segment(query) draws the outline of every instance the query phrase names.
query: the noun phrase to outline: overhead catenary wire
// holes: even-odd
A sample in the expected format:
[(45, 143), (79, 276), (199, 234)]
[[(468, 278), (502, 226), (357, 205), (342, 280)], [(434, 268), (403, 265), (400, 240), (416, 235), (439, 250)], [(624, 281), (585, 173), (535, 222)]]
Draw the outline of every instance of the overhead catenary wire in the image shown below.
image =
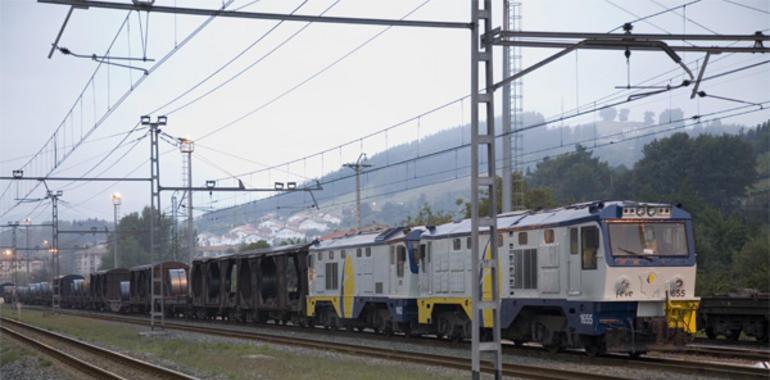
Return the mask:
[[(178, 44), (175, 43), (174, 49), (170, 52), (154, 66), (148, 71), (153, 71), (161, 63), (166, 60), (177, 50), (183, 47), (215, 18), (215, 16), (211, 16), (202, 23)], [(94, 170), (108, 159), (117, 149), (120, 146), (127, 140), (128, 136), (127, 135), (124, 139), (117, 143), (113, 149), (105, 155), (105, 157), (100, 160), (82, 175), (84, 176)], [(241, 10), (254, 4), (261, 0), (255, 0), (234, 9)], [(129, 134), (141, 127), (141, 124), (137, 122), (129, 132)], [(222, 9), (224, 9), (234, 1), (231, 0), (226, 3), (223, 3)], [(155, 113), (163, 107), (158, 107), (149, 113), (150, 114)]]
[[(609, 146), (623, 143), (690, 127), (698, 125), (697, 121), (693, 121), (688, 124), (686, 123), (663, 130), (651, 132), (643, 135), (632, 136), (618, 140), (613, 140), (598, 144), (593, 147), (586, 147), (586, 151), (592, 152), (596, 150)], [(434, 186), (467, 178), (467, 176), (448, 178), (439, 181), (427, 183), (415, 186), (403, 188), (399, 186), (397, 189), (362, 197), (361, 200), (365, 200), (374, 199), (397, 194), (426, 187)], [(706, 121), (712, 121), (725, 119), (758, 112), (768, 111), (768, 109), (753, 109), (719, 117)], [(354, 194), (354, 190), (343, 194), (337, 194), (327, 197), (317, 196), (319, 203), (329, 199), (337, 199), (344, 196)], [(331, 207), (338, 207), (354, 203), (355, 199), (348, 201), (334, 202), (329, 206), (325, 206), (324, 209)], [(454, 168), (435, 173), (429, 173), (420, 177), (429, 177), (448, 173), (455, 170)], [(226, 211), (243, 205), (236, 205), (215, 210), (211, 213), (216, 213)], [(523, 162), (528, 165), (542, 161), (546, 157), (540, 157)], [(390, 183), (385, 186), (398, 185), (414, 179), (408, 178)], [(264, 211), (269, 211), (273, 207), (266, 207), (256, 210), (257, 212)], [(382, 186), (362, 188), (362, 191), (372, 190)], [(568, 151), (559, 155), (567, 155), (573, 153), (573, 151)], [(580, 143), (568, 144), (567, 146), (579, 145)], [(471, 166), (465, 166), (460, 169), (469, 169)], [(763, 103), (770, 103), (769, 100)]]
[[(443, 104), (430, 110), (387, 127), (361, 137), (353, 139), (345, 143), (328, 148), (318, 152), (295, 159), (255, 170), (236, 174), (236, 177), (240, 177), (257, 174), (276, 169), (280, 167), (289, 165), (327, 153), (338, 150), (347, 145), (356, 143), (360, 140), (369, 138), (383, 133), (394, 128), (411, 123), (422, 117), (460, 102), (469, 97), (468, 95)], [(558, 122), (597, 112), (603, 109), (610, 108), (636, 101), (643, 98), (628, 99), (605, 104), (587, 109), (576, 111), (567, 116), (561, 115), (544, 121), (519, 128), (511, 131), (511, 133), (518, 133), (545, 126)], [(743, 68), (732, 70), (734, 72), (740, 71), (758, 66), (760, 64), (753, 64)], [(724, 76), (720, 73), (703, 79), (705, 81)], [(662, 92), (667, 92), (675, 88), (672, 88)], [(217, 180), (228, 179), (226, 178), (217, 178)]]
[(770, 11), (765, 10), (761, 9), (755, 7), (740, 3), (736, 1), (730, 0), (723, 0), (723, 1), (740, 7), (758, 12), (763, 14), (770, 15)]
[[(291, 87), (253, 109), (196, 139), (197, 141), (202, 140), (232, 126), (258, 112), (288, 95), (310, 82), (357, 52), (381, 36), (392, 28), (392, 26), (387, 26), (330, 63), (325, 66)], [(426, 0), (403, 16), (398, 20), (403, 20), (419, 10), (432, 0)]]
[[(176, 53), (180, 49), (186, 45), (217, 17), (215, 16), (210, 16), (201, 23), (178, 44), (151, 67), (147, 70), (149, 74), (156, 70)], [(131, 88), (123, 94), (113, 106), (107, 111), (81, 139), (72, 149), (69, 153), (70, 154), (87, 139), (128, 97), (145, 79), (148, 75), (141, 76), (135, 83), (132, 82)], [(7, 215), (21, 203), (16, 203), (0, 214), (0, 217)], [(114, 39), (113, 42), (118, 38), (120, 32), (130, 16), (129, 12)], [(126, 137), (117, 144), (114, 149), (105, 156), (108, 157), (128, 138)], [(227, 2), (223, 2), (222, 9), (226, 9), (235, 0), (228, 0)], [(24, 197), (29, 196), (34, 190), (38, 188), (39, 184), (35, 184), (27, 193)], [(105, 158), (92, 167), (89, 172), (93, 170), (107, 159)], [(100, 63), (92, 76), (91, 84), (93, 87), (93, 79), (101, 64)], [(52, 174), (57, 168), (53, 168), (45, 176)], [(137, 122), (132, 129), (137, 129), (141, 126)], [(241, 7), (242, 8), (254, 4), (252, 2)], [(35, 158), (31, 158), (25, 166)], [(66, 155), (62, 160), (66, 159), (69, 155)], [(86, 87), (89, 86), (87, 81)], [(5, 190), (2, 195), (6, 194)]]
[[(255, 40), (226, 62), (218, 67), (209, 74), (189, 88), (149, 113), (152, 114), (163, 110), (192, 92), (221, 72), (232, 64), (256, 46), (275, 31), (278, 27), (284, 23), (284, 20), (279, 21)], [(220, 88), (225, 84), (241, 75), (256, 64), (264, 57), (259, 60), (251, 64), (244, 69), (213, 89), (208, 91), (202, 95), (183, 105), (167, 112), (166, 115), (170, 115), (194, 103)], [(291, 15), (295, 13), (307, 4), (308, 0), (304, 0), (290, 12)], [(289, 41), (293, 36), (281, 43), (283, 44)], [(338, 3), (338, 1), (330, 6), (327, 10)]]
[[(745, 105), (720, 110), (704, 114), (676, 119), (650, 126), (645, 126), (629, 131), (603, 136), (599, 136), (567, 144), (561, 144), (535, 151), (524, 153), (523, 156), (527, 156), (570, 147), (593, 141), (596, 148), (624, 142), (683, 128), (701, 123), (705, 118), (714, 117), (710, 120), (724, 119), (763, 111), (763, 109)], [(429, 153), (418, 157), (414, 157), (395, 162), (370, 168), (362, 172), (362, 174), (369, 174), (418, 161), (422, 159), (426, 159), (469, 148), (471, 144), (463, 144)], [(672, 128), (653, 132), (649, 134), (632, 136), (624, 139), (598, 144), (596, 140), (604, 140), (627, 133), (633, 133), (641, 131), (679, 123), (683, 123)], [(322, 186), (329, 185), (354, 178), (354, 174), (339, 176), (319, 182)], [(406, 183), (414, 178), (409, 177), (404, 180), (389, 182), (387, 186)], [(526, 165), (539, 161), (544, 157), (522, 162)], [(318, 195), (319, 201), (331, 198)], [(759, 102), (759, 104), (770, 104), (770, 100)], [(448, 173), (456, 170), (459, 168), (444, 170)], [(502, 133), (495, 136), (499, 138), (506, 135)], [(283, 193), (279, 193), (273, 197), (286, 195)], [(467, 169), (471, 166), (465, 166), (458, 169)], [(686, 121), (690, 121), (693, 123), (688, 125)], [(716, 115), (728, 114), (722, 117)], [(338, 194), (331, 197), (341, 196)], [(497, 161), (503, 160), (500, 157)], [(361, 190), (368, 190), (368, 187)], [(754, 108), (749, 110), (746, 108)]]

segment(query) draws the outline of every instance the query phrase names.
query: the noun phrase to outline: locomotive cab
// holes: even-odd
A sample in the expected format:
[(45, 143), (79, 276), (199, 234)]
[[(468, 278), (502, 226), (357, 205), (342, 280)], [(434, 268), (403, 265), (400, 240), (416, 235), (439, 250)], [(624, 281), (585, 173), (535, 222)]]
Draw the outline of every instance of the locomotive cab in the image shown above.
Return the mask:
[(565, 347), (584, 348), (591, 354), (609, 351), (637, 354), (663, 346), (684, 344), (696, 330), (697, 299), (694, 295), (696, 270), (691, 216), (679, 207), (663, 204), (627, 202), (592, 202), (520, 216), (511, 225), (499, 218), (507, 249), (500, 256), (505, 270), (501, 275), (503, 297), (501, 319), (504, 335), (513, 341), (536, 341), (556, 350)]

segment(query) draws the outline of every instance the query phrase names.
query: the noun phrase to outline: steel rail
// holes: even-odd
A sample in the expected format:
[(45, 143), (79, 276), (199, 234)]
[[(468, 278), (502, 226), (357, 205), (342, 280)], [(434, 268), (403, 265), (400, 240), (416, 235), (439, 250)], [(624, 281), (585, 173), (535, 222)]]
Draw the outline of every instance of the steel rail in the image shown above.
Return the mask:
[(51, 357), (58, 359), (60, 361), (96, 378), (124, 380), (124, 378), (116, 374), (96, 366), (80, 359), (63, 351), (41, 342), (5, 326), (0, 326), (0, 330), (4, 333), (9, 335), (18, 340), (29, 345)]
[[(62, 361), (98, 378), (117, 379), (127, 379), (122, 376), (81, 359), (58, 348), (48, 345), (21, 332), (19, 330), (29, 330), (73, 347), (87, 351), (125, 367), (152, 375), (152, 378), (193, 380), (196, 378), (183, 373), (141, 360), (79, 340), (25, 323), (4, 317), (0, 317), (0, 321), (7, 324), (0, 327), (5, 332), (29, 344)], [(9, 329), (8, 324), (15, 327)]]
[[(625, 355), (619, 354), (609, 354), (603, 357), (606, 363), (621, 362), (625, 365), (647, 369), (666, 369), (682, 373), (713, 376), (742, 376), (748, 378), (768, 378), (770, 371), (762, 368), (738, 365), (668, 358), (654, 357), (629, 358)], [(273, 334), (236, 330), (226, 327), (219, 327), (199, 326), (182, 322), (167, 322), (167, 327), (174, 329), (205, 334), (247, 339), (271, 341), (278, 344), (295, 345), (291, 342), (305, 340), (314, 343), (318, 348), (336, 350), (329, 345), (337, 344), (319, 340), (277, 336)], [(76, 310), (67, 310), (67, 314), (89, 318), (141, 325), (147, 325), (148, 321), (142, 318)], [(503, 373), (507, 376), (524, 376), (509, 373), (510, 369), (506, 370), (511, 364), (505, 364)], [(550, 370), (569, 372), (573, 378), (582, 373), (548, 368), (544, 370)], [(511, 347), (506, 346), (504, 351), (509, 353), (520, 349), (519, 346)], [(340, 352), (357, 353), (350, 351), (351, 347), (343, 344)], [(589, 378), (613, 378), (590, 373)], [(492, 371), (491, 363), (486, 362), (488, 369), (483, 371)], [(387, 349), (378, 349), (388, 354), (394, 351)], [(573, 351), (566, 351), (565, 353), (584, 354)], [(413, 352), (404, 352), (404, 354), (414, 356)], [(409, 360), (409, 358), (404, 359), (391, 357), (395, 360)], [(465, 363), (462, 367), (457, 368), (465, 369), (469, 363)], [(533, 367), (542, 371), (541, 367)], [(536, 349), (530, 346), (522, 347)], [(382, 358), (382, 352), (377, 356)], [(364, 353), (357, 354), (368, 356)], [(421, 363), (430, 365), (432, 363)]]
[[(253, 340), (289, 346), (296, 346), (311, 349), (329, 351), (361, 356), (426, 365), (437, 366), (456, 369), (466, 369), (470, 364), (470, 358), (431, 354), (423, 352), (402, 351), (398, 350), (304, 338), (279, 336), (274, 334), (236, 330), (228, 328), (203, 326), (167, 321), (165, 325), (167, 329), (240, 339)], [(535, 379), (582, 379), (615, 380), (620, 378), (593, 373), (589, 373), (552, 368), (503, 363), (503, 376), (520, 377)], [(74, 312), (68, 311), (66, 314), (101, 320), (126, 323), (144, 326), (149, 324), (149, 320), (125, 316), (119, 316), (103, 313), (84, 312), (80, 311)], [(494, 366), (489, 362), (482, 362), (481, 371), (487, 373), (494, 373)]]

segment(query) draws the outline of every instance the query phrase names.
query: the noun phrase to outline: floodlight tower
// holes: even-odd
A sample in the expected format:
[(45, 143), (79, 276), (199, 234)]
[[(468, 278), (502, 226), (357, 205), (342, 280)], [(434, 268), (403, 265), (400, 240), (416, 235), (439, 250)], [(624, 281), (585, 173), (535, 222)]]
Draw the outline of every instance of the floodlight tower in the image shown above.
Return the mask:
[(151, 289), (151, 303), (150, 314), (151, 330), (160, 329), (164, 329), (164, 301), (163, 260), (159, 260), (158, 276), (156, 276), (154, 264), (156, 249), (156, 226), (160, 226), (161, 222), (160, 213), (161, 207), (160, 203), (159, 156), (159, 141), (160, 127), (167, 125), (167, 116), (157, 116), (154, 123), (149, 115), (143, 115), (140, 119), (141, 124), (150, 128), (151, 146), (151, 159), (150, 157), (151, 176), (150, 239)]
[(114, 268), (118, 268), (118, 223), (119, 209), (122, 202), (122, 194), (115, 192), (117, 193), (113, 193), (111, 197), (114, 208), (114, 220), (113, 243), (113, 250)]
[(187, 233), (188, 263), (194, 258), (194, 250), (195, 248), (193, 232), (194, 232), (193, 219), (192, 180), (191, 156), (194, 150), (194, 142), (188, 138), (179, 138), (179, 144), (180, 152), (187, 157), (183, 157), (183, 185), (188, 188), (187, 195)]

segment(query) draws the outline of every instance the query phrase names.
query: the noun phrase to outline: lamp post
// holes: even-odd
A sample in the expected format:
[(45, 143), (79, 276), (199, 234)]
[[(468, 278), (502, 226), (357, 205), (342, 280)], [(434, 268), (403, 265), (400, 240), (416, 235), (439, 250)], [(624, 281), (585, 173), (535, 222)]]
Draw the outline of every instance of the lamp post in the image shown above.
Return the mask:
[(115, 192), (117, 193), (113, 193), (111, 197), (114, 208), (114, 216), (113, 239), (113, 250), (114, 268), (118, 268), (118, 220), (119, 208), (122, 202), (122, 194)]
[(4, 256), (5, 256), (11, 260), (10, 262), (13, 269), (14, 285), (18, 287), (17, 269), (16, 271), (15, 258), (14, 251), (11, 249), (5, 249), (3, 252)]
[(179, 138), (179, 144), (180, 152), (186, 157), (183, 157), (183, 161), (186, 165), (186, 173), (182, 173), (188, 188), (187, 197), (187, 247), (188, 251), (187, 262), (191, 262), (195, 255), (195, 245), (193, 233), (194, 230), (193, 219), (192, 183), (192, 167), (191, 156), (194, 151), (194, 143), (189, 137)]

